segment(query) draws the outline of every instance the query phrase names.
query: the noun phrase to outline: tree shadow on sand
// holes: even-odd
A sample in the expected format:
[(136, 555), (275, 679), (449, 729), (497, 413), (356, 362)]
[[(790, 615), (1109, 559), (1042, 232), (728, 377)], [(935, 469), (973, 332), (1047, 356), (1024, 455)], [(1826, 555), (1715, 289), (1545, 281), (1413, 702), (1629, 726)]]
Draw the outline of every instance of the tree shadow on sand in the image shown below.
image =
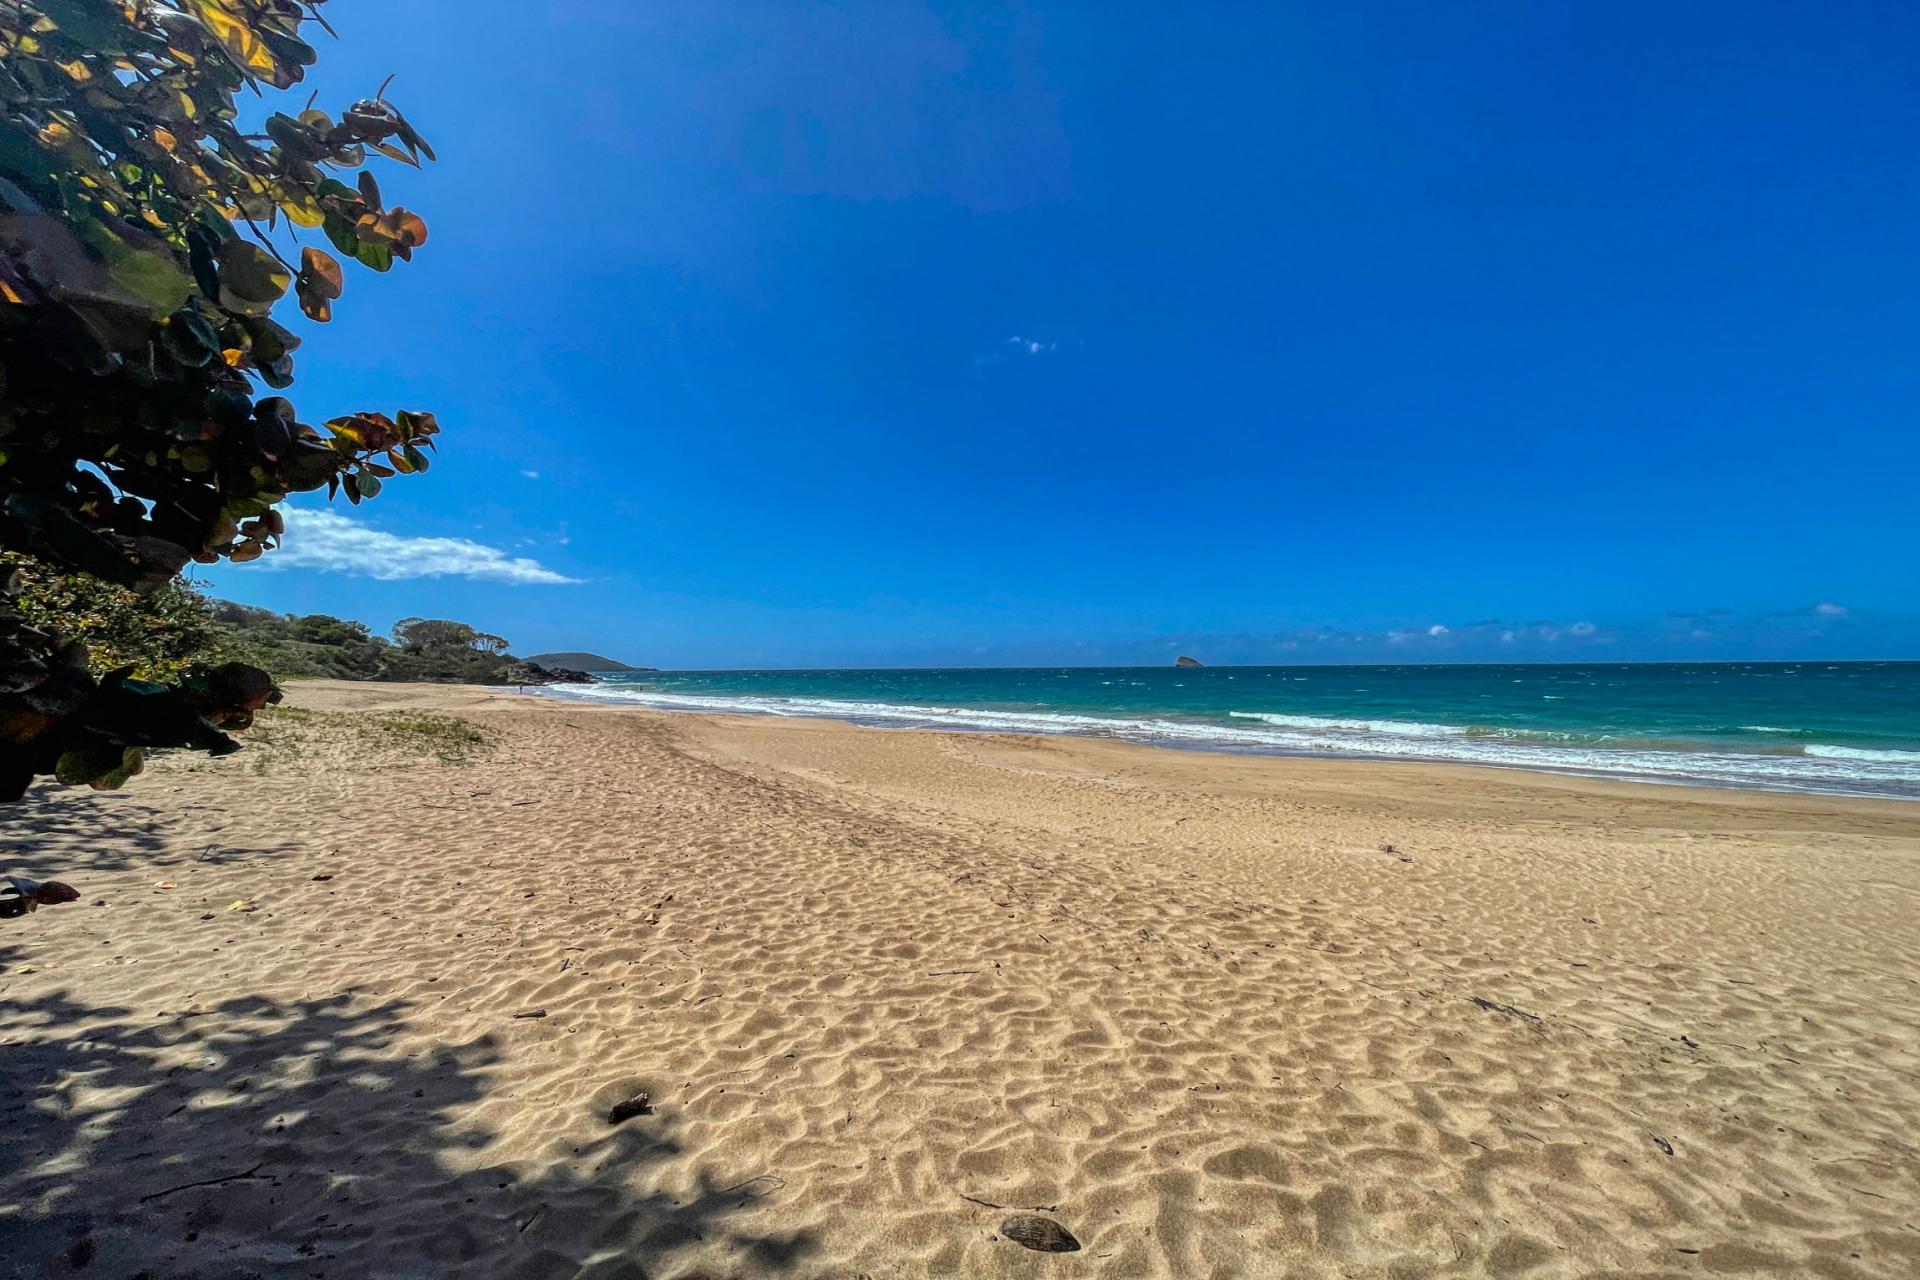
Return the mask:
[[(696, 1270), (686, 1256), (691, 1245), (717, 1250), (748, 1275), (776, 1274), (791, 1267), (813, 1247), (809, 1235), (754, 1236), (731, 1229), (727, 1218), (760, 1195), (767, 1184), (699, 1185), (693, 1195), (671, 1196), (655, 1187), (680, 1151), (671, 1116), (650, 1114), (610, 1128), (601, 1115), (566, 1130), (586, 1136), (564, 1156), (501, 1161), (486, 1150), (495, 1135), (475, 1118), (500, 1052), (491, 1036), (460, 1045), (434, 1044), (407, 1023), (408, 1005), (345, 995), (291, 1003), (240, 994), (208, 1008), (147, 1012), (85, 1005), (62, 992), (25, 1002), (0, 1000), (0, 1277), (229, 1280), (263, 1276), (340, 1277), (490, 1276), (639, 1280), (728, 1273)], [(12, 968), (17, 949), (0, 946), (0, 972)]]
[[(127, 792), (99, 792), (47, 784), (32, 789), (21, 802), (0, 807), (0, 871), (40, 879), (67, 879), (140, 868), (160, 868), (191, 862), (217, 864), (241, 858), (269, 857), (289, 850), (292, 846), (232, 848), (220, 841), (222, 806), (182, 803), (161, 809)], [(186, 820), (195, 824), (191, 840), (174, 840)]]

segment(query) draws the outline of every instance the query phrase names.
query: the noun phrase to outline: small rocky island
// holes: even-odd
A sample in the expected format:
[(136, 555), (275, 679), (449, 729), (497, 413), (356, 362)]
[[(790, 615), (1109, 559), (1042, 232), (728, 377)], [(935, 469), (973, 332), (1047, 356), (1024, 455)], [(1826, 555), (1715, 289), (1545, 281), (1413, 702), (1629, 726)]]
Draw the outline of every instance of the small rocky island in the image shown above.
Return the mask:
[(1202, 668), (1205, 664), (1190, 656), (1181, 655), (1176, 658), (1175, 667), (1182, 669)]

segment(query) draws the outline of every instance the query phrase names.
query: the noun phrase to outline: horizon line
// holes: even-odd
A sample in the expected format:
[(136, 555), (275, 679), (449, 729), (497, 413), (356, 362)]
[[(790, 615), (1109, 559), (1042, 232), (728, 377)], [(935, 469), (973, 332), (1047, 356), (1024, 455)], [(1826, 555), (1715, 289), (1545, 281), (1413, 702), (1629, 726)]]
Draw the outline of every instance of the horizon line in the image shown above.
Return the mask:
[(1054, 663), (1005, 665), (928, 664), (884, 666), (850, 666), (662, 667), (624, 672), (608, 670), (590, 674), (612, 675), (685, 674), (732, 674), (781, 671), (792, 672), (1023, 671), (1069, 670), (1188, 671), (1202, 670), (1390, 668), (1560, 666), (1603, 667), (1699, 666), (1789, 666), (1920, 665), (1920, 658), (1856, 658), (1834, 659), (1798, 659), (1608, 660), (1602, 661), (1530, 660), (1503, 662), (1380, 662), (1202, 663), (1197, 667), (1181, 668), (1172, 663), (1150, 664)]

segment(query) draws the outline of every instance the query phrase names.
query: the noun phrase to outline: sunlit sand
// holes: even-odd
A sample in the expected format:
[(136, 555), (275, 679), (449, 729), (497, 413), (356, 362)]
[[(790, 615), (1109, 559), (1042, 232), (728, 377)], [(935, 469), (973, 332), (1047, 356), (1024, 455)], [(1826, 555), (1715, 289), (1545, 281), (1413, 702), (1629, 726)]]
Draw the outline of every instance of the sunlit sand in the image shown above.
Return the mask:
[[(83, 897), (7, 932), (0, 1018), (5, 1094), (0, 1274), (203, 1276), (968, 1276), (1911, 1275), (1920, 1269), (1920, 827), (1913, 804), (1691, 790), (1435, 766), (1221, 757), (1078, 740), (952, 735), (594, 707), (472, 689), (310, 683), (291, 687), (302, 708), (451, 710), (489, 731), (494, 745), (454, 764), (318, 721), (238, 790), (225, 780), (270, 753), (163, 762), (122, 794), (55, 790), (0, 825), (20, 867), (73, 881)], [(1006, 1237), (1020, 1215), (1059, 1224), (1080, 1251), (1039, 1253)], [(608, 1111), (645, 1093), (646, 1109), (610, 1125)]]

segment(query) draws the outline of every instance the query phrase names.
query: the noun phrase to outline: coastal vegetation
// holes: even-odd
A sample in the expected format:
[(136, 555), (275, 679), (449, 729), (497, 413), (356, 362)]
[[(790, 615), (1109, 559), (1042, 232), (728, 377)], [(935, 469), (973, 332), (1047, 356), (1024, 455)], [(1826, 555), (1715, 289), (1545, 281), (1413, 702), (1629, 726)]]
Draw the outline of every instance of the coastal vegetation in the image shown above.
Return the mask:
[(340, 256), (382, 273), (427, 242), (426, 222), (385, 198), (367, 163), (378, 156), (416, 168), (433, 151), (380, 90), (332, 116), (310, 102), (275, 111), (272, 95), (300, 84), (317, 53), (303, 37), (320, 18), (321, 0), (28, 0), (0, 7), (0, 549), (16, 554), (0, 605), (0, 801), (18, 799), (37, 775), (111, 788), (138, 771), (147, 748), (185, 745), (221, 755), (277, 693), (266, 669), (193, 641), (204, 621), (173, 583), (186, 564), (253, 561), (279, 544), (285, 526), (275, 506), (291, 493), (324, 490), (354, 503), (376, 496), (387, 478), (426, 471), (438, 426), (430, 412), (353, 412), (312, 427), (280, 393), (292, 383), (298, 337), (274, 317), (289, 295), (309, 321), (327, 322), (346, 285)]
[[(447, 765), (467, 764), (485, 757), (492, 750), (494, 734), (458, 716), (419, 711), (359, 712), (324, 711), (298, 707), (276, 706), (263, 709), (250, 732), (245, 755), (238, 759), (256, 774), (267, 775), (311, 758), (320, 749), (347, 751), (361, 765), (429, 757)], [(210, 768), (226, 767), (227, 762), (204, 766)]]
[(274, 679), (321, 678), (369, 681), (409, 681), (503, 685), (544, 683), (557, 678), (587, 678), (585, 671), (556, 669), (510, 654), (507, 640), (455, 620), (408, 618), (394, 625), (391, 638), (375, 635), (365, 623), (322, 614), (294, 615), (209, 597), (192, 584), (176, 580), (142, 592), (77, 573), (58, 574), (30, 557), (0, 552), (0, 565), (16, 569), (15, 610), (39, 630), (70, 636), (84, 647), (90, 670), (96, 676), (124, 670), (140, 681), (176, 680), (197, 666), (236, 662), (261, 669)]
[(165, 682), (179, 679), (191, 666), (225, 658), (225, 633), (204, 596), (183, 582), (171, 581), (141, 591), (80, 573), (58, 573), (39, 559), (13, 552), (0, 552), (0, 576), (12, 573), (16, 587), (11, 602), (20, 619), (45, 633), (62, 635), (81, 644), (89, 673), (97, 678), (122, 669), (141, 681)]
[(439, 682), (496, 685), (540, 684), (559, 679), (588, 679), (584, 671), (558, 669), (509, 654), (507, 640), (453, 620), (410, 618), (395, 624), (391, 640), (373, 634), (367, 624), (320, 614), (294, 615), (213, 599), (204, 605), (216, 627), (221, 650), (268, 670), (277, 678), (316, 677), (351, 680)]

